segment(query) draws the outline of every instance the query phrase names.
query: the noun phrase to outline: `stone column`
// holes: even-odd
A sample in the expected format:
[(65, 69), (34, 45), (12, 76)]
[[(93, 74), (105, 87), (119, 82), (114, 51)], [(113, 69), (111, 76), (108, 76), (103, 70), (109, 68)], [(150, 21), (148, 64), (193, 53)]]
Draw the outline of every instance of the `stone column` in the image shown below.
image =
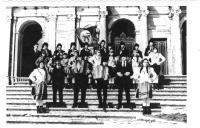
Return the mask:
[[(12, 55), (7, 53), (13, 52), (8, 50), (11, 50), (10, 47), (11, 49), (10, 45), (12, 45), (11, 40), (11, 25), (12, 15), (11, 17), (12, 8), (7, 8), (6, 11), (6, 15), (5, 13), (6, 19), (4, 23), (3, 21), (3, 25), (5, 22), (5, 26), (6, 30), (5, 28), (4, 33), (6, 34), (5, 39), (6, 39), (6, 43), (4, 43), (4, 46), (6, 47), (1, 47), (2, 51), (3, 51), (8, 54), (6, 54), (2, 57), (5, 57), (1, 59), (5, 60), (3, 62), (2, 68), (3, 66), (1, 73), (3, 74), (0, 76), (3, 76), (3, 80), (6, 80), (5, 81), (6, 86), (9, 82), (7, 76), (11, 76), (12, 74), (11, 75), (12, 65)], [(3, 81), (2, 82), (4, 83)]]
[(179, 19), (179, 15), (181, 12), (180, 8), (178, 7), (180, 6), (172, 6), (170, 10), (169, 17), (171, 24), (171, 41), (170, 48), (172, 49), (168, 49), (169, 51), (169, 61), (168, 59), (169, 63), (169, 74), (172, 75), (181, 75), (182, 73), (182, 64), (181, 47), (181, 41), (180, 34)]
[[(47, 31), (48, 29), (48, 40), (49, 48), (52, 52), (53, 53), (55, 49), (56, 37), (55, 39), (56, 33), (56, 19), (57, 19), (56, 15), (52, 14), (49, 14), (47, 18), (48, 19), (48, 23), (47, 27), (48, 25)], [(46, 36), (46, 32), (43, 33), (44, 39)]]
[[(139, 43), (140, 47), (141, 52), (142, 51), (145, 51), (145, 47), (147, 46), (148, 42), (148, 36), (147, 21), (147, 15), (149, 14), (148, 7), (146, 6), (140, 6), (139, 9), (138, 18), (140, 22), (140, 28), (141, 42), (136, 42)], [(144, 55), (144, 52), (143, 53)]]
[(100, 30), (99, 41), (104, 40), (107, 42), (106, 33), (106, 16), (108, 13), (106, 7), (107, 6), (100, 6), (100, 13), (99, 11), (100, 15), (100, 18), (99, 16), (100, 20), (100, 23), (98, 27), (100, 28)]

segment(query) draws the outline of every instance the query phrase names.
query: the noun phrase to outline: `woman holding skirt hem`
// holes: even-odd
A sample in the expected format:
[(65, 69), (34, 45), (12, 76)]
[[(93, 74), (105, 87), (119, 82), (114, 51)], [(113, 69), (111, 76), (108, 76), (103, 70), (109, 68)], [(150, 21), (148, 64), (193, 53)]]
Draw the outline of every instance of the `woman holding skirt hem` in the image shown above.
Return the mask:
[(139, 82), (138, 87), (136, 93), (136, 97), (139, 98), (143, 99), (143, 114), (151, 114), (150, 103), (150, 98), (152, 98), (152, 83), (154, 83), (158, 80), (158, 76), (157, 75), (152, 67), (149, 67), (149, 64), (148, 59), (144, 59), (142, 62), (142, 66), (138, 75), (138, 80)]

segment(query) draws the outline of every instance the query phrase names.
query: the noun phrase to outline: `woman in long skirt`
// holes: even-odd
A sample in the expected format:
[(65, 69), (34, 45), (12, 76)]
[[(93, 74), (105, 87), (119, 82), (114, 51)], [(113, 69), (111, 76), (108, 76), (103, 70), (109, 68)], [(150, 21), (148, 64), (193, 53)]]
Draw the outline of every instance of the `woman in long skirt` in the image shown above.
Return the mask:
[(139, 83), (136, 93), (136, 97), (139, 98), (143, 99), (143, 114), (151, 114), (150, 103), (150, 98), (152, 98), (152, 83), (156, 82), (158, 79), (157, 75), (152, 67), (149, 67), (148, 60), (149, 59), (144, 59), (142, 62), (142, 66), (139, 73), (138, 78)]
[(39, 63), (38, 68), (34, 69), (32, 73), (30, 74), (29, 78), (32, 83), (33, 85), (34, 83), (35, 93), (33, 94), (35, 101), (36, 99), (37, 113), (45, 113), (46, 111), (44, 107), (43, 106), (43, 100), (46, 100), (47, 98), (47, 91), (46, 76), (46, 72), (44, 68), (44, 62), (42, 61), (40, 62)]

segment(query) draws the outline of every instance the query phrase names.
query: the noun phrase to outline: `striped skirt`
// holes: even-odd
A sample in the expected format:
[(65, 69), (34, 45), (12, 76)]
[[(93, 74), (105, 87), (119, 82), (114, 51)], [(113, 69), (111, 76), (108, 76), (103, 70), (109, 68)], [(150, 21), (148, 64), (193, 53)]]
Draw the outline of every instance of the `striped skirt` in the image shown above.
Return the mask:
[(147, 82), (143, 82), (145, 83), (140, 83), (139, 82), (138, 87), (136, 91), (136, 97), (139, 98), (143, 98), (141, 99), (148, 98), (152, 98), (152, 84)]
[(35, 92), (34, 99), (37, 100), (46, 100), (47, 98), (47, 84), (45, 82), (41, 82), (41, 83), (35, 85)]

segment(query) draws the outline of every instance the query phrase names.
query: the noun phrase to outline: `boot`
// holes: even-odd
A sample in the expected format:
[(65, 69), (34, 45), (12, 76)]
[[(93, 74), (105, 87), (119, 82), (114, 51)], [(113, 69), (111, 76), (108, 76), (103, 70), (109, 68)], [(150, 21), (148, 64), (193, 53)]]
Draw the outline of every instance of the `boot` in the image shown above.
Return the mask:
[(147, 114), (151, 114), (151, 107), (149, 105), (147, 108)]
[(121, 104), (118, 104), (117, 109), (119, 109), (123, 106)]
[(141, 107), (143, 108), (143, 115), (147, 114), (147, 107), (145, 106)]
[(40, 106), (41, 111), (42, 113), (46, 113), (46, 109), (42, 106)]
[(77, 103), (73, 103), (72, 108), (75, 108), (79, 105)]
[(41, 106), (37, 106), (37, 113), (42, 113), (42, 111), (40, 107)]

